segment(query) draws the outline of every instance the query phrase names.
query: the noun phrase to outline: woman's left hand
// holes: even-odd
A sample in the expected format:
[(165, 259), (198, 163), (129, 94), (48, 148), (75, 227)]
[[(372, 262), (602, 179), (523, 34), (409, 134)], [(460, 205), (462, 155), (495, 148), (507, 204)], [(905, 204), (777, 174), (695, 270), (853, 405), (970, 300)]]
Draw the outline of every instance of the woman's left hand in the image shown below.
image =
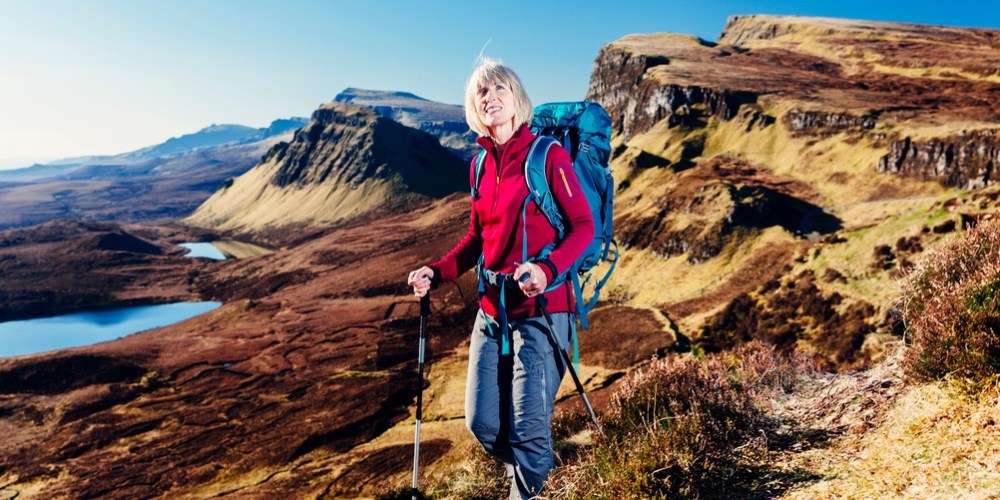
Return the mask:
[[(548, 284), (546, 275), (539, 266), (530, 262), (519, 265), (515, 270), (514, 277), (523, 293), (528, 297), (533, 297), (543, 293)], [(521, 279), (525, 273), (529, 274), (529, 278), (522, 282)]]

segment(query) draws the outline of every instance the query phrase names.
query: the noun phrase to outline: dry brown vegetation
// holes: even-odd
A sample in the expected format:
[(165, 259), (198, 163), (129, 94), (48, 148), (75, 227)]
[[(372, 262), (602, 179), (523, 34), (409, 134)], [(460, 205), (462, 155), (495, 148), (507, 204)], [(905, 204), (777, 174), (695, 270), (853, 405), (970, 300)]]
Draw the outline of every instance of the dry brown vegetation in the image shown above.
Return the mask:
[[(997, 387), (989, 374), (997, 308), (995, 270), (975, 259), (998, 261), (994, 252), (957, 260), (944, 256), (920, 265), (921, 257), (1000, 214), (1000, 189), (991, 185), (968, 193), (946, 187), (994, 179), (975, 170), (986, 156), (951, 154), (994, 144), (996, 83), (978, 61), (955, 60), (960, 44), (983, 33), (914, 28), (875, 30), (870, 23), (736, 18), (719, 44), (676, 35), (629, 36), (602, 49), (592, 80), (591, 97), (604, 103), (615, 121), (616, 222), (626, 249), (590, 332), (581, 332), (581, 376), (609, 432), (594, 436), (568, 382), (557, 399), (557, 450), (560, 462), (548, 491), (559, 498), (790, 497), (981, 496), (1000, 491)], [(387, 209), (331, 225), (314, 226), (371, 209), (400, 179), (356, 183), (358, 171), (379, 171), (379, 161), (338, 173), (328, 169), (332, 155), (374, 153), (371, 144), (331, 144), (307, 172), (281, 159), (305, 158), (322, 135), (350, 134), (346, 127), (314, 125), (298, 146), (278, 150), (262, 167), (220, 193), (234, 213), (208, 217), (247, 217), (259, 240), (284, 248), (196, 275), (189, 284), (229, 303), (203, 318), (104, 345), (43, 357), (0, 362), (0, 428), (11, 438), (0, 443), (0, 493), (90, 497), (97, 494), (186, 496), (408, 496), (417, 306), (401, 282), (406, 270), (447, 252), (466, 227), (468, 199), (462, 194), (401, 213)], [(496, 464), (479, 451), (462, 424), (466, 337), (475, 306), (474, 278), (467, 276), (435, 291), (424, 413), (426, 452), (421, 486), (432, 497), (497, 498), (508, 489)], [(906, 276), (921, 276), (906, 314), (914, 377), (904, 378), (900, 298)], [(36, 385), (39, 372), (75, 376), (85, 369), (98, 372), (65, 388)], [(905, 53), (904, 36), (918, 36), (917, 53), (944, 58), (928, 67)], [(945, 159), (945, 185), (924, 179), (932, 157)], [(916, 179), (876, 170), (882, 164), (905, 163)], [(938, 357), (950, 363), (944, 373), (927, 370)], [(122, 245), (114, 239), (90, 241), (88, 248)], [(970, 392), (964, 380), (979, 380), (979, 392)], [(348, 185), (321, 182), (341, 174)], [(294, 222), (265, 219), (291, 214)]]
[(860, 350), (866, 336), (874, 330), (871, 319), (876, 309), (865, 301), (856, 301), (846, 304), (843, 296), (836, 292), (825, 294), (816, 286), (816, 281), (811, 271), (804, 271), (796, 276), (789, 276), (782, 280), (772, 280), (755, 292), (739, 295), (719, 313), (704, 324), (695, 337), (698, 345), (709, 352), (719, 352), (731, 349), (744, 342), (758, 339), (789, 353), (804, 341), (813, 347), (814, 359), (819, 366), (829, 370), (850, 368), (866, 362)]
[(951, 377), (971, 380), (974, 385), (996, 378), (1000, 372), (1000, 223), (984, 223), (970, 230), (961, 240), (922, 259), (914, 270), (906, 288), (904, 314), (907, 324), (911, 346), (906, 359), (906, 367), (915, 378), (927, 380)]

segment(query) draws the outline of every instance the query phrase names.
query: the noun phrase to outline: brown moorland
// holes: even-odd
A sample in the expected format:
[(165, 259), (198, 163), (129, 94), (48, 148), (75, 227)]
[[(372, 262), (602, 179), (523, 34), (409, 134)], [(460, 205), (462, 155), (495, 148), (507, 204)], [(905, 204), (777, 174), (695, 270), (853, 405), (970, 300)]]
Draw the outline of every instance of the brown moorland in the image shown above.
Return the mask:
[[(924, 421), (891, 413), (892, 405), (943, 389), (901, 386), (890, 347), (899, 344), (898, 280), (920, 256), (1000, 212), (993, 141), (1000, 119), (989, 105), (997, 96), (995, 31), (750, 15), (731, 19), (718, 43), (677, 35), (633, 35), (604, 46), (597, 59), (588, 97), (605, 105), (615, 122), (613, 169), (619, 182), (615, 214), (624, 249), (605, 307), (594, 312), (594, 329), (583, 336), (581, 374), (599, 411), (605, 412), (629, 372), (692, 342), (696, 351), (728, 348), (750, 339), (772, 340), (831, 370), (877, 368), (864, 374), (817, 374), (803, 392), (777, 396), (773, 416), (799, 431), (762, 456), (782, 460), (796, 474), (774, 492), (823, 492), (831, 480), (843, 485), (853, 472), (817, 457), (828, 451), (846, 462), (873, 453), (883, 440), (873, 433), (891, 433), (893, 446), (909, 450), (892, 428)], [(192, 280), (189, 293), (227, 302), (221, 309), (173, 326), (94, 346), (0, 361), (0, 429), (11, 438), (0, 445), (0, 491), (27, 496), (372, 495), (382, 483), (407, 481), (412, 439), (417, 306), (401, 281), (407, 270), (447, 251), (466, 228), (467, 198), (460, 194), (402, 211), (390, 201), (381, 210), (329, 226), (329, 219), (298, 217), (292, 225), (257, 225), (258, 238), (285, 246), (268, 255), (213, 265)], [(469, 275), (434, 292), (424, 419), (427, 474), (460, 470), (468, 460), (469, 440), (462, 421), (465, 341), (477, 297)], [(589, 446), (584, 421), (576, 421), (568, 450)], [(579, 413), (573, 390), (564, 386), (559, 409)], [(146, 286), (150, 296), (178, 270), (165, 271)], [(262, 169), (244, 182), (278, 186)], [(864, 497), (888, 493), (877, 489), (845, 491)], [(888, 465), (869, 461), (868, 474)]]

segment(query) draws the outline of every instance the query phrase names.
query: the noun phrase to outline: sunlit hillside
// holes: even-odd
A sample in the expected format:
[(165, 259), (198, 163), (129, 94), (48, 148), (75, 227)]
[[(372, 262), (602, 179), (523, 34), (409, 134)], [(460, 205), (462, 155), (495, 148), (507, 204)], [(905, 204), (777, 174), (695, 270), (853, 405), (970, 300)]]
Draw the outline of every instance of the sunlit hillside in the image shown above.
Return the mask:
[[(587, 98), (604, 106), (613, 119), (612, 166), (616, 180), (615, 231), (623, 256), (580, 342), (580, 376), (606, 432), (594, 432), (568, 377), (557, 399), (554, 429), (557, 463), (546, 494), (551, 498), (771, 498), (994, 497), (999, 486), (997, 298), (1000, 113), (996, 106), (1000, 35), (998, 31), (778, 16), (732, 17), (717, 42), (679, 34), (634, 34), (608, 43), (596, 55)], [(109, 306), (140, 294), (145, 298), (180, 294), (224, 303), (212, 312), (163, 328), (95, 345), (0, 361), (0, 494), (15, 498), (88, 497), (211, 497), (410, 498), (417, 391), (423, 391), (420, 490), (432, 498), (502, 498), (508, 493), (501, 466), (485, 456), (464, 426), (464, 399), (468, 341), (479, 298), (472, 272), (432, 291), (425, 381), (416, 381), (419, 307), (405, 283), (406, 272), (447, 253), (468, 229), (467, 165), (430, 136), (363, 107), (330, 102), (289, 142), (274, 146), (254, 169), (223, 186), (180, 228), (55, 225), (40, 233), (0, 232), (0, 263), (11, 308), (27, 316), (46, 297), (82, 297), (91, 292), (68, 270), (48, 282), (36, 279), (40, 272), (98, 254), (86, 274), (124, 289), (98, 297)], [(189, 234), (205, 239), (235, 234), (262, 247), (241, 246), (239, 260), (185, 263), (176, 243)], [(111, 233), (146, 250), (92, 244)], [(65, 233), (65, 241), (53, 246), (51, 232)]]

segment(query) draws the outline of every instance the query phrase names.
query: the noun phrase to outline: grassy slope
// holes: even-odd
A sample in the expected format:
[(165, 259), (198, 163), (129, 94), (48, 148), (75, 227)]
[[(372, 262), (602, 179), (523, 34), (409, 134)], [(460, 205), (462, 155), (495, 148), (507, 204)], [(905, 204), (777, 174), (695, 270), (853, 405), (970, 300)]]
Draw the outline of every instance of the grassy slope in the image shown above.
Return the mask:
[[(950, 200), (962, 197), (963, 193), (933, 184), (874, 173), (876, 163), (888, 150), (864, 136), (843, 132), (825, 136), (797, 136), (782, 125), (781, 116), (792, 109), (815, 109), (810, 102), (763, 100), (763, 111), (779, 119), (772, 127), (750, 129), (738, 118), (723, 123), (712, 118), (704, 129), (667, 128), (663, 123), (629, 141), (628, 146), (676, 162), (681, 159), (682, 143), (696, 139), (705, 142), (700, 161), (720, 154), (744, 159), (779, 176), (803, 181), (819, 191), (825, 208), (843, 221), (840, 244), (804, 242), (776, 227), (729, 245), (720, 256), (700, 265), (687, 264), (683, 255), (664, 259), (646, 250), (627, 249), (610, 286), (613, 295), (627, 297), (632, 305), (645, 306), (691, 300), (730, 285), (728, 280), (759, 251), (770, 245), (802, 243), (811, 248), (794, 261), (790, 276), (809, 269), (818, 276), (832, 268), (847, 276), (847, 282), (822, 282), (821, 289), (875, 304), (883, 312), (894, 305), (900, 293), (898, 275), (872, 270), (873, 248), (915, 235), (957, 216), (942, 208)], [(788, 463), (820, 476), (788, 493), (792, 498), (841, 497), (863, 498), (893, 495), (944, 497), (959, 494), (982, 498), (996, 493), (1000, 481), (1000, 448), (994, 438), (998, 407), (997, 390), (972, 401), (949, 389), (948, 384), (908, 385), (901, 381), (893, 358), (877, 364), (868, 375), (817, 376), (811, 388), (789, 395), (784, 404), (801, 410), (796, 417), (802, 425), (829, 426), (831, 415), (829, 386), (863, 377), (895, 377), (895, 386), (904, 388), (874, 404), (863, 386), (856, 384), (842, 394), (842, 413), (868, 406), (873, 420), (822, 446), (788, 453)], [(654, 210), (651, 193), (661, 192), (678, 175), (666, 167), (633, 171), (624, 160), (615, 166), (617, 180), (629, 179), (630, 186), (620, 193), (617, 214), (643, 214)], [(882, 121), (873, 132), (923, 139), (950, 135), (960, 131), (997, 126), (993, 123), (970, 121), (939, 121), (931, 117), (900, 122)], [(965, 78), (995, 81), (995, 76), (971, 75), (948, 68), (913, 68), (888, 65), (870, 54), (861, 54), (857, 60), (866, 64), (861, 69), (912, 77), (937, 78), (945, 71)], [(846, 55), (828, 45), (810, 42), (816, 33), (800, 32), (759, 47), (795, 45), (799, 49), (822, 57), (841, 58)], [(686, 334), (721, 305), (690, 317), (673, 318)], [(921, 241), (927, 249), (955, 236), (929, 233)], [(894, 342), (885, 332), (878, 332), (865, 346), (880, 351), (885, 341)]]
[[(768, 127), (747, 129), (746, 124), (738, 117), (728, 121), (709, 120), (704, 129), (667, 128), (661, 123), (648, 132), (632, 139), (628, 145), (675, 162), (680, 160), (680, 144), (696, 136), (704, 139), (704, 150), (696, 162), (720, 155), (743, 159), (780, 177), (805, 182), (819, 194), (819, 204), (843, 221), (846, 243), (821, 247), (809, 254), (818, 256), (799, 268), (809, 268), (821, 273), (827, 266), (850, 272), (851, 282), (847, 287), (835, 286), (830, 288), (877, 304), (888, 303), (896, 291), (886, 273), (868, 273), (873, 246), (880, 244), (892, 244), (901, 237), (916, 234), (924, 225), (934, 222), (932, 215), (941, 202), (958, 194), (933, 183), (908, 180), (875, 173), (875, 165), (886, 150), (863, 138), (853, 137), (844, 132), (824, 137), (792, 134), (780, 121)], [(631, 305), (644, 306), (693, 300), (729, 284), (729, 279), (763, 248), (776, 245), (811, 244), (775, 226), (730, 245), (719, 256), (703, 264), (689, 265), (683, 255), (663, 259), (645, 250), (628, 248), (610, 285), (613, 294), (632, 297)], [(649, 213), (654, 207), (655, 194), (671, 185), (677, 175), (669, 168), (655, 168), (634, 172), (624, 161), (614, 166), (618, 180), (629, 179), (630, 186), (618, 195), (617, 213), (621, 215)], [(794, 102), (765, 103), (764, 112), (778, 117), (800, 105)], [(687, 333), (705, 317), (705, 311), (696, 317), (673, 318)], [(902, 130), (901, 126), (884, 124), (885, 129)]]
[[(212, 226), (225, 230), (259, 230), (266, 227), (300, 223), (322, 225), (359, 215), (383, 203), (393, 191), (393, 181), (367, 180), (355, 188), (329, 183), (309, 185), (303, 188), (282, 188), (269, 184), (278, 167), (271, 161), (257, 166), (233, 182), (232, 186), (217, 191), (194, 213), (186, 221), (192, 225)], [(225, 221), (219, 225), (216, 221)]]

